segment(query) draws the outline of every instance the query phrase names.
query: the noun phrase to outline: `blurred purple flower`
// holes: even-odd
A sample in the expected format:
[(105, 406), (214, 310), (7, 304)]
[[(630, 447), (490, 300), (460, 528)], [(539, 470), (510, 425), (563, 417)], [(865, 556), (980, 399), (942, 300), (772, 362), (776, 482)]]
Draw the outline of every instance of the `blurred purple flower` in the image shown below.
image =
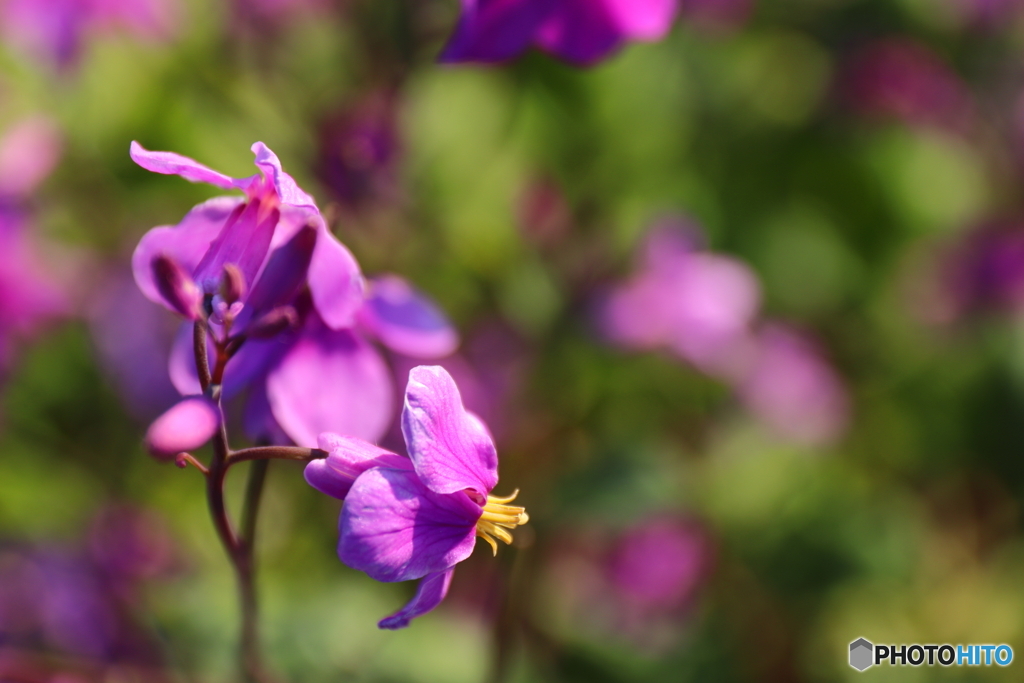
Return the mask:
[(609, 559), (608, 575), (617, 596), (623, 604), (646, 614), (671, 612), (680, 609), (691, 599), (697, 587), (709, 570), (711, 550), (706, 532), (696, 524), (675, 517), (663, 516), (651, 519), (629, 530), (617, 540)]
[(222, 421), (220, 409), (213, 400), (205, 396), (187, 396), (155, 420), (148, 429), (145, 439), (147, 450), (157, 458), (170, 459), (179, 453), (188, 451), (201, 447), (213, 437)]
[(965, 82), (936, 54), (929, 47), (908, 38), (895, 37), (878, 40), (863, 47), (849, 59), (840, 77), (841, 95), (853, 110), (865, 116), (892, 117), (912, 126), (933, 126), (962, 134), (970, 133), (974, 128), (977, 116), (973, 97)]
[(7, 131), (0, 140), (0, 257), (0, 363), (7, 361), (15, 337), (32, 333), (46, 320), (66, 313), (69, 307), (68, 299), (55, 275), (56, 269), (43, 264), (38, 243), (29, 233), (30, 216), (25, 204), (30, 194), (55, 166), (60, 156), (60, 135), (53, 123), (39, 116), (24, 120)]
[(608, 56), (627, 40), (652, 41), (661, 39), (670, 29), (676, 10), (677, 0), (462, 0), (462, 14), (455, 31), (440, 57), (441, 62), (499, 62), (515, 57), (533, 45), (574, 64), (583, 66), (592, 64)]
[(667, 221), (652, 230), (645, 241), (641, 270), (626, 282), (613, 289), (599, 310), (599, 324), (605, 335), (613, 342), (637, 350), (670, 349), (702, 371), (721, 377), (733, 377), (749, 342), (751, 325), (759, 312), (760, 288), (756, 278), (749, 268), (738, 260), (698, 249), (699, 235), (689, 224)]
[(151, 420), (178, 400), (179, 396), (168, 375), (167, 360), (176, 327), (172, 318), (165, 315), (142, 295), (130, 274), (121, 272), (120, 268), (105, 268), (113, 274), (98, 287), (88, 313), (91, 333), (101, 363), (107, 374), (111, 376), (126, 408), (138, 419)]
[(455, 565), (471, 555), (477, 535), (486, 540), (497, 554), (497, 540), (512, 542), (510, 530), (529, 521), (524, 508), (508, 505), (517, 495), (501, 498), (489, 495), (498, 482), (496, 449), (484, 423), (464, 409), (457, 385), (443, 368), (420, 366), (411, 371), (401, 423), (410, 457), (402, 457), (355, 438), (326, 433), (320, 436), (320, 448), (329, 452), (328, 458), (311, 462), (304, 473), (308, 482), (320, 491), (345, 501), (340, 520), (339, 557), (343, 562), (377, 580), (388, 582), (422, 579), (414, 597), (404, 608), (379, 622), (380, 628), (394, 629), (406, 627), (412, 619), (433, 610), (446, 596)]
[(846, 431), (850, 417), (849, 398), (842, 381), (812, 342), (793, 330), (777, 323), (767, 324), (759, 331), (751, 365), (738, 385), (739, 394), (746, 406), (782, 437), (794, 442), (813, 446), (832, 443)]
[(401, 153), (394, 96), (387, 93), (366, 97), (355, 105), (343, 111), (321, 127), (320, 159), (318, 165), (318, 174), (335, 199), (349, 210), (358, 211), (375, 202), (394, 198), (397, 194), (397, 162)]
[(1024, 313), (1024, 224), (1017, 220), (993, 220), (978, 226), (961, 239), (945, 248), (936, 259), (936, 277), (933, 308), (939, 311), (936, 322), (950, 322), (954, 319), (977, 312), (994, 311), (1009, 313)]
[(166, 38), (174, 31), (177, 7), (175, 0), (6, 0), (0, 7), (0, 29), (7, 40), (39, 58), (50, 62), (59, 67), (69, 66), (79, 57), (84, 42), (90, 33), (123, 28), (145, 41)]

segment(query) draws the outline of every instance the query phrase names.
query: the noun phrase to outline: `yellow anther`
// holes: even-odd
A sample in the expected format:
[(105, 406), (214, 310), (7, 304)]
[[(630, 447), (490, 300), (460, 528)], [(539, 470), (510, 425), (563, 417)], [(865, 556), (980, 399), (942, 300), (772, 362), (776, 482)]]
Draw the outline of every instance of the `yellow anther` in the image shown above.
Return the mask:
[(527, 523), (530, 518), (523, 507), (506, 505), (516, 499), (519, 492), (518, 488), (513, 494), (507, 497), (500, 497), (488, 496), (485, 506), (476, 526), (476, 534), (485, 540), (491, 547), (495, 556), (498, 548), (497, 539), (509, 545), (514, 539), (508, 530)]

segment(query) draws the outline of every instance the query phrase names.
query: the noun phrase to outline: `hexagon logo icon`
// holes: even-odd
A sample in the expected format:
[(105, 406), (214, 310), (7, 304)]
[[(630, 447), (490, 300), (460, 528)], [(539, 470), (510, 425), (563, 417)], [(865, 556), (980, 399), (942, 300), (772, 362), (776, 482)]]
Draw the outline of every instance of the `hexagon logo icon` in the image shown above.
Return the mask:
[(849, 665), (862, 672), (873, 665), (873, 644), (862, 637), (850, 643), (849, 650)]

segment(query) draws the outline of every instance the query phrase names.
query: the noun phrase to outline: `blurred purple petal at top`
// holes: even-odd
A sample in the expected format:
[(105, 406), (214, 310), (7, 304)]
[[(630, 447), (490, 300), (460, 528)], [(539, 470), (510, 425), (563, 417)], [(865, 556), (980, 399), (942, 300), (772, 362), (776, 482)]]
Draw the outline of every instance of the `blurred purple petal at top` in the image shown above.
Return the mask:
[(968, 134), (974, 130), (977, 116), (974, 99), (964, 80), (938, 55), (925, 45), (908, 38), (894, 37), (875, 41), (862, 47), (849, 58), (841, 75), (839, 83), (842, 99), (855, 111), (865, 116), (894, 118), (912, 126), (935, 126), (955, 133)]
[(172, 384), (167, 372), (167, 359), (177, 327), (176, 320), (145, 298), (128, 272), (109, 277), (99, 288), (88, 314), (91, 333), (102, 366), (115, 384), (127, 410), (140, 420), (151, 420), (179, 399), (179, 395)]
[(760, 330), (757, 337), (757, 348), (750, 368), (738, 387), (740, 398), (748, 408), (782, 438), (810, 446), (829, 445), (844, 435), (850, 421), (850, 402), (844, 383), (811, 341), (789, 328), (777, 323), (768, 323)]
[(612, 342), (638, 350), (669, 348), (699, 369), (717, 377), (730, 378), (734, 375), (749, 344), (750, 328), (758, 313), (760, 302), (760, 288), (756, 277), (747, 266), (737, 259), (695, 249), (700, 236), (691, 229), (662, 222), (648, 237), (642, 250), (642, 270), (609, 293), (599, 311), (599, 323), (604, 333)]
[(28, 195), (50, 174), (60, 160), (62, 148), (62, 138), (60, 130), (52, 120), (43, 116), (32, 116), (17, 123), (6, 131), (0, 141), (0, 200), (10, 198), (22, 198)]
[(962, 238), (947, 247), (938, 259), (938, 289), (946, 308), (953, 318), (980, 312), (993, 311), (1014, 314), (1024, 313), (1024, 223), (1018, 219), (1002, 219), (989, 221), (975, 228)]
[(555, 56), (580, 66), (593, 64), (607, 57), (626, 41), (653, 41), (661, 39), (670, 29), (677, 8), (676, 0), (462, 0), (462, 14), (455, 30), (440, 58), (441, 62), (501, 62), (515, 57), (532, 45), (537, 45)]
[(999, 30), (1013, 25), (1014, 20), (1019, 17), (1024, 4), (1019, 0), (945, 0), (962, 26), (988, 31)]

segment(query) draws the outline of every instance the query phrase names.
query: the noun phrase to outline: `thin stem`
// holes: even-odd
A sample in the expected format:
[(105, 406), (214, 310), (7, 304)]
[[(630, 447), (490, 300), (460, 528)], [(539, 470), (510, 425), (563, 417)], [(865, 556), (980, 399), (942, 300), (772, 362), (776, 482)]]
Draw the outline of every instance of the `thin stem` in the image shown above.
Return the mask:
[(261, 446), (233, 451), (228, 458), (230, 464), (246, 461), (263, 461), (276, 459), (306, 462), (327, 457), (327, 452), (319, 449), (312, 449), (300, 447), (276, 446)]
[(200, 320), (194, 323), (193, 332), (193, 347), (197, 370), (202, 390), (206, 392), (211, 383), (211, 375), (209, 367), (207, 340), (207, 331), (205, 321)]
[(241, 654), (244, 667), (251, 677), (257, 680), (264, 678), (260, 661), (258, 623), (258, 604), (255, 577), (255, 533), (259, 507), (270, 460), (256, 460), (250, 465), (242, 514), (241, 527), (241, 541), (236, 562), (241, 603), (242, 632), (241, 637)]
[(175, 459), (175, 465), (180, 468), (184, 469), (190, 464), (193, 466), (206, 476), (210, 474), (209, 469), (190, 454), (186, 452), (182, 452), (177, 455)]

